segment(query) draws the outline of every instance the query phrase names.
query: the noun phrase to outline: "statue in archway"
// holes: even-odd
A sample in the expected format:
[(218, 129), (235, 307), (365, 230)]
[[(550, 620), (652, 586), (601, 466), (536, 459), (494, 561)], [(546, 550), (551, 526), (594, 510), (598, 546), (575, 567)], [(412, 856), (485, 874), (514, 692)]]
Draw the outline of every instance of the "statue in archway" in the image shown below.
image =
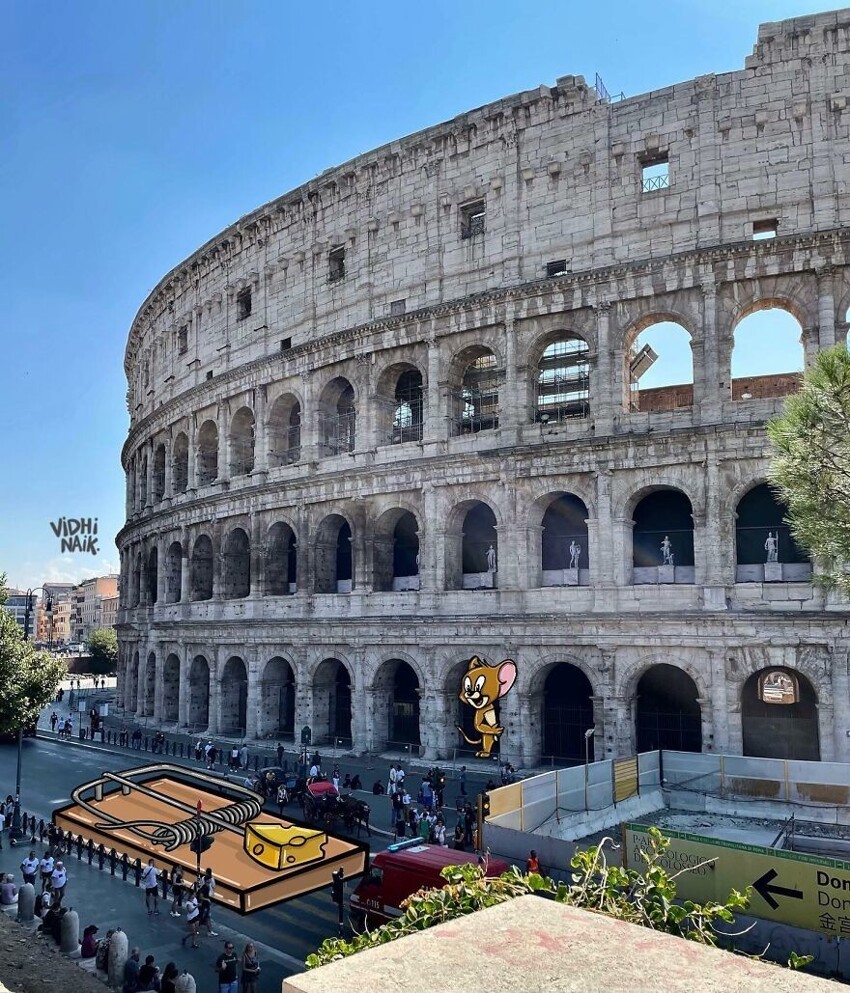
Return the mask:
[(579, 562), (581, 551), (581, 545), (574, 540), (572, 540), (569, 547), (570, 559), (569, 569), (579, 569)]
[(660, 546), (662, 552), (663, 560), (663, 565), (668, 566), (674, 566), (674, 556), (671, 543), (668, 536), (666, 534)]
[(769, 533), (764, 545), (767, 556), (766, 561), (769, 563), (778, 562), (778, 531), (776, 536), (772, 531)]
[(491, 543), (487, 550), (486, 556), (487, 558), (487, 572), (496, 572), (497, 564), (496, 552), (493, 545)]

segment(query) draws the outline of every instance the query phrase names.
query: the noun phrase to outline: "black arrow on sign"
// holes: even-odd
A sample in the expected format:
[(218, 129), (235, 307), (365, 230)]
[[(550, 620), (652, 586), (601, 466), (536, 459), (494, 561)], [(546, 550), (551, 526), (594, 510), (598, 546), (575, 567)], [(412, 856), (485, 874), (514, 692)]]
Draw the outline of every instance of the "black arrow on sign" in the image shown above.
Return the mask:
[(804, 895), (802, 891), (785, 887), (770, 885), (779, 873), (774, 869), (770, 869), (752, 884), (754, 889), (772, 909), (777, 910), (779, 905), (772, 895), (774, 894), (802, 900)]

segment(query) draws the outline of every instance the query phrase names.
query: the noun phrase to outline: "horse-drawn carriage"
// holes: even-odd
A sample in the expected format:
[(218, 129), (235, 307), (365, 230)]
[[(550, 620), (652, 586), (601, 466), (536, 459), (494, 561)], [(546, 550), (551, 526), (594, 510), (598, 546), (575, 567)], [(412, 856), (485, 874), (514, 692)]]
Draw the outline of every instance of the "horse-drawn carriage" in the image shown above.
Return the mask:
[(351, 794), (341, 794), (332, 783), (322, 778), (307, 781), (306, 788), (301, 798), (305, 820), (322, 824), (330, 832), (337, 821), (341, 821), (346, 830), (352, 834), (356, 828), (358, 837), (363, 827), (371, 837), (371, 831), (369, 822), (371, 810), (369, 804)]

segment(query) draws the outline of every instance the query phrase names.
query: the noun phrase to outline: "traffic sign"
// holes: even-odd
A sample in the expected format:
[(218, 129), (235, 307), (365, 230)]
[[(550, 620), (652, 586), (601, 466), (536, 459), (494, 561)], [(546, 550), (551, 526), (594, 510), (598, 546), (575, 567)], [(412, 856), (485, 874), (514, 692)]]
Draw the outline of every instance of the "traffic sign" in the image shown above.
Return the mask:
[[(825, 935), (850, 937), (850, 862), (660, 829), (669, 840), (671, 844), (658, 863), (671, 873), (680, 873), (675, 880), (678, 896), (700, 902), (725, 902), (732, 888), (742, 892), (749, 886), (753, 889), (747, 914), (813, 930)], [(624, 829), (624, 865), (639, 871), (645, 864), (640, 852), (649, 850), (648, 825), (627, 824)]]

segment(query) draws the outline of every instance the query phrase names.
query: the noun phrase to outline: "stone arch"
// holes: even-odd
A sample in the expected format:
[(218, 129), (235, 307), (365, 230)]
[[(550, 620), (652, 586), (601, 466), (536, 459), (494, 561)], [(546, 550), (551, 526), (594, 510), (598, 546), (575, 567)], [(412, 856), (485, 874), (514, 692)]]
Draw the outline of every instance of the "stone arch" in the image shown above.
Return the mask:
[(218, 460), (219, 448), (218, 428), (214, 420), (208, 419), (203, 422), (197, 434), (197, 486), (205, 486), (211, 484), (218, 478), (219, 472)]
[(299, 462), (301, 451), (301, 429), (302, 407), (298, 398), (294, 393), (288, 392), (277, 397), (270, 408), (267, 420), (269, 467), (277, 467)]
[(586, 665), (579, 665), (569, 656), (549, 659), (535, 671), (530, 681), (531, 712), (539, 722), (543, 760), (559, 764), (572, 765), (583, 763), (586, 757), (594, 761), (594, 737), (586, 742), (585, 731), (596, 726), (594, 707), (594, 686)]
[(498, 559), (498, 534), (499, 520), (493, 507), (487, 501), (470, 499), (454, 506), (450, 514), (450, 526), (446, 532), (446, 585), (448, 589), (470, 589), (493, 588), (497, 587)]
[(164, 443), (159, 443), (154, 450), (152, 480), (152, 501), (155, 505), (161, 502), (165, 494), (166, 449)]
[(538, 340), (533, 350), (532, 415), (530, 421), (543, 424), (556, 423), (589, 417), (591, 412), (590, 379), (591, 352), (589, 343), (583, 336), (572, 330), (563, 329), (550, 332)]
[(235, 599), (250, 596), (251, 574), (251, 555), (250, 540), (245, 530), (240, 527), (235, 527), (229, 532), (224, 540), (223, 557), (223, 594), (225, 599)]
[[(744, 755), (804, 761), (820, 761), (820, 750), (818, 700), (815, 688), (810, 680), (802, 673), (794, 669), (777, 666), (759, 670), (751, 674), (744, 683), (741, 693), (741, 714)], [(794, 688), (795, 702), (787, 703), (781, 702), (789, 682)], [(768, 684), (762, 693), (758, 692), (763, 679)]]
[(692, 407), (694, 394), (694, 364), (693, 349), (699, 327), (671, 313), (655, 313), (646, 315), (633, 322), (625, 331), (623, 357), (624, 409), (631, 411), (661, 412)]
[(694, 528), (693, 509), (690, 499), (684, 491), (676, 487), (655, 486), (643, 489), (641, 496), (633, 503), (632, 554), (632, 580), (634, 585), (649, 584), (693, 583), (695, 579), (694, 558)]
[(179, 723), (180, 675), (180, 659), (175, 653), (169, 653), (163, 663), (162, 680), (162, 706), (161, 721), (168, 723)]
[(158, 593), (159, 563), (158, 558), (158, 548), (154, 545), (149, 550), (146, 562), (145, 579), (147, 598), (147, 602), (153, 604), (157, 603)]
[(396, 656), (383, 660), (374, 674), (372, 685), (375, 695), (375, 711), (374, 718), (376, 727), (375, 744), (380, 746), (382, 736), (386, 735), (384, 742), (387, 747), (409, 746), (418, 750), (421, 743), (420, 722), (420, 695), (423, 685), (422, 676), (419, 666), (404, 658)]
[(137, 606), (141, 603), (142, 595), (142, 587), (144, 572), (142, 564), (142, 557), (141, 552), (137, 552), (134, 558), (132, 574), (133, 592), (132, 605)]
[(247, 665), (240, 656), (231, 656), (225, 663), (220, 680), (219, 726), (221, 734), (244, 737), (247, 729), (247, 710), (248, 678)]
[(250, 474), (254, 470), (255, 458), (255, 419), (253, 411), (248, 406), (242, 406), (236, 411), (231, 420), (228, 439), (230, 458), (229, 470), (232, 477)]
[(735, 548), (736, 582), (789, 581), (804, 581), (810, 578), (812, 570), (811, 561), (802, 548), (798, 546), (785, 519), (786, 509), (766, 482), (753, 484), (740, 495), (735, 508)]
[(265, 544), (265, 558), (264, 571), (266, 595), (278, 596), (294, 594), (297, 589), (297, 542), (294, 530), (288, 523), (280, 521), (271, 525), (268, 531)]
[(318, 408), (319, 443), (321, 456), (331, 456), (354, 452), (356, 441), (356, 400), (354, 387), (348, 379), (338, 375), (326, 384), (319, 397)]
[(413, 511), (400, 507), (386, 510), (374, 524), (374, 588), (379, 591), (396, 591), (419, 589), (419, 521)]
[(157, 675), (156, 670), (156, 656), (154, 652), (150, 652), (146, 661), (144, 679), (144, 694), (141, 712), (142, 716), (153, 717), (155, 712), (155, 702)]
[(315, 552), (314, 557), (315, 593), (349, 593), (353, 587), (354, 568), (352, 543), (353, 533), (351, 523), (339, 513), (333, 513), (323, 519), (316, 530), (314, 542)]
[(183, 548), (181, 542), (175, 541), (169, 545), (166, 558), (166, 603), (176, 603), (181, 600), (182, 592), (182, 578)]
[(196, 536), (192, 546), (191, 569), (191, 600), (196, 601), (212, 599), (214, 580), (214, 559), (213, 544), (211, 538), (205, 534)]
[(540, 569), (538, 586), (587, 585), (589, 581), (589, 538), (587, 524), (589, 513), (586, 505), (580, 497), (565, 491), (555, 491), (539, 499), (534, 506), (534, 519), (541, 523), (531, 531), (533, 559)]
[(396, 444), (422, 440), (424, 404), (424, 377), (418, 366), (410, 362), (405, 361), (392, 363), (380, 373), (377, 379), (376, 394), (378, 425), (378, 445)]
[(482, 344), (476, 344), (467, 347), (456, 353), (449, 366), (449, 379), (451, 394), (452, 422), (452, 433), (457, 436), (477, 433), (481, 431), (498, 428), (500, 415), (500, 392), (504, 377), (504, 365), (494, 349)]
[(181, 431), (175, 437), (172, 449), (172, 489), (175, 494), (183, 493), (187, 490), (188, 484), (189, 443), (186, 433)]
[(336, 740), (350, 743), (352, 736), (352, 693), (354, 682), (350, 671), (345, 662), (337, 657), (327, 657), (319, 663), (312, 676), (313, 710), (313, 745)]
[(695, 681), (683, 667), (668, 663), (658, 663), (647, 667), (637, 681), (634, 702), (636, 749), (638, 753), (660, 749), (702, 752), (702, 711), (699, 689)]
[(772, 298), (756, 300), (741, 309), (732, 327), (732, 348), (730, 374), (731, 398), (737, 402), (784, 396), (799, 391), (805, 362), (805, 335), (798, 308), (790, 306), (788, 300)]
[(209, 724), (210, 676), (210, 666), (207, 658), (202, 654), (194, 656), (189, 669), (188, 692), (188, 710), (187, 717), (189, 725), (193, 733), (206, 730)]
[(258, 733), (261, 738), (295, 738), (295, 670), (291, 662), (277, 654), (266, 663), (260, 681), (260, 707)]

